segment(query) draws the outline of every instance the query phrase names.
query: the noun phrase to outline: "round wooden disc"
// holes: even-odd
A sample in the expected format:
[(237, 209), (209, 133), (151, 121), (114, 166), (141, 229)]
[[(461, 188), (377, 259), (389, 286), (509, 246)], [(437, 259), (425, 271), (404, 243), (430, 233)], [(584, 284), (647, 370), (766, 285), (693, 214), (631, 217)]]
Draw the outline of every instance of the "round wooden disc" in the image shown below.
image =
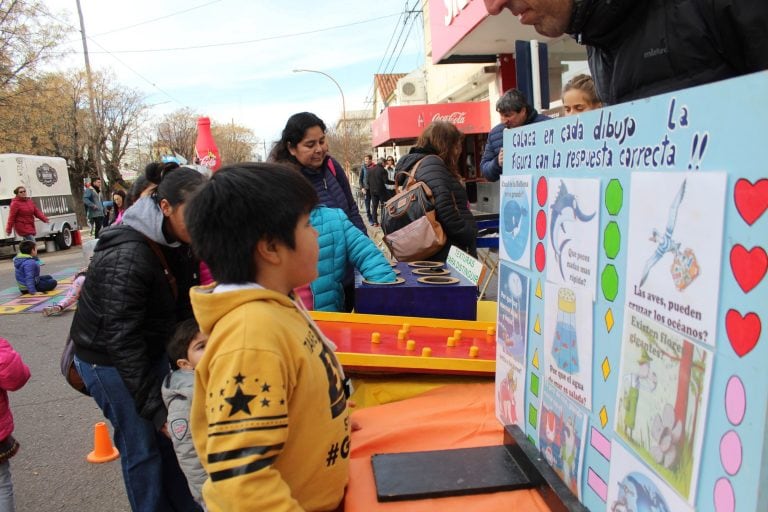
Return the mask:
[(440, 268), (444, 266), (444, 262), (426, 261), (415, 261), (407, 263), (410, 267), (429, 268)]
[(404, 278), (398, 276), (395, 281), (391, 282), (372, 282), (365, 279), (361, 280), (364, 284), (377, 286), (396, 285), (401, 284), (405, 282)]
[(430, 267), (428, 268), (417, 268), (412, 270), (412, 274), (426, 276), (434, 276), (449, 275), (450, 273), (449, 269), (435, 267), (435, 268)]
[(455, 284), (460, 282), (459, 278), (444, 276), (425, 276), (417, 279), (417, 281), (425, 284), (446, 285)]

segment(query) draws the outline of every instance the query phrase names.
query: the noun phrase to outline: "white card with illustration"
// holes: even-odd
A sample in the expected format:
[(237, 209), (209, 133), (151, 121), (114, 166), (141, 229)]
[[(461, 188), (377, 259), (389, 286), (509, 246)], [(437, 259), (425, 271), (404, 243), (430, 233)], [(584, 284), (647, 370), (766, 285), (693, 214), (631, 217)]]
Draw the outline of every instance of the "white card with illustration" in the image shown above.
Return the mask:
[(569, 287), (589, 290), (591, 299), (595, 301), (598, 252), (600, 197), (600, 180), (591, 179), (551, 178), (548, 183), (549, 189), (548, 198), (549, 222), (546, 247), (547, 281)]
[(614, 440), (611, 445), (611, 460), (607, 504), (606, 510), (613, 512), (693, 512), (694, 509), (678, 496), (662, 481), (648, 469), (619, 443)]
[(525, 365), (525, 359), (528, 331), (529, 278), (506, 264), (500, 263), (499, 269), (498, 319), (497, 324), (497, 337), (499, 348), (519, 362)]
[(712, 353), (690, 341), (676, 332), (629, 311), (625, 311), (625, 322), (622, 340), (621, 362), (617, 392), (614, 430), (641, 459), (685, 499), (692, 503), (695, 497), (701, 454), (711, 375)]
[(539, 441), (539, 449), (544, 458), (576, 496), (580, 498), (584, 447), (587, 424), (587, 415), (585, 411), (568, 400), (559, 392), (544, 384), (542, 402), (539, 417), (538, 435)]
[(680, 173), (634, 172), (631, 179), (628, 243), (627, 282), (627, 304), (629, 308), (650, 319), (667, 326), (692, 338), (714, 346), (716, 337), (717, 309), (719, 296), (726, 181), (726, 173)]
[(525, 383), (525, 361), (519, 362), (514, 360), (511, 356), (504, 352), (497, 345), (497, 355), (495, 381), (496, 397), (495, 405), (497, 419), (504, 425), (515, 424), (524, 429), (524, 405)]
[(584, 289), (567, 287), (547, 282), (545, 286), (544, 338), (546, 380), (548, 384), (563, 393), (581, 406), (591, 409), (592, 403), (593, 321), (593, 305), (590, 292)]
[(501, 198), (500, 211), (500, 232), (501, 242), (499, 247), (501, 259), (530, 269), (530, 249), (532, 209), (531, 201), (532, 179), (530, 175), (501, 176), (500, 189)]

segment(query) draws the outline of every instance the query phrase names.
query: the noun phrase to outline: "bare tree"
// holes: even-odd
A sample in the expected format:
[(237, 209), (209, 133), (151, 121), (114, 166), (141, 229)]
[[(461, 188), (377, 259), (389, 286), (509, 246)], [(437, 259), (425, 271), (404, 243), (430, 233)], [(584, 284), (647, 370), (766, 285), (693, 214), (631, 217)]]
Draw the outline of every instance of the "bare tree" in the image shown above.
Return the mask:
[(197, 120), (199, 115), (195, 113), (189, 108), (183, 108), (166, 115), (160, 121), (157, 128), (157, 144), (156, 148), (157, 154), (153, 155), (157, 160), (166, 152), (171, 154), (176, 153), (184, 157), (190, 162), (194, 161), (195, 153), (195, 145), (197, 134)]
[(259, 143), (259, 140), (254, 134), (252, 130), (243, 126), (235, 124), (234, 122), (222, 124), (213, 122), (211, 129), (214, 140), (219, 150), (221, 161), (223, 164), (227, 164), (250, 161), (254, 159), (255, 146)]
[(345, 124), (340, 122), (328, 130), (326, 134), (330, 153), (344, 164), (347, 171), (352, 171), (358, 162), (362, 162), (363, 156), (368, 153), (371, 153), (371, 141), (370, 120), (366, 119), (357, 119), (354, 118), (346, 120), (346, 130), (344, 130)]

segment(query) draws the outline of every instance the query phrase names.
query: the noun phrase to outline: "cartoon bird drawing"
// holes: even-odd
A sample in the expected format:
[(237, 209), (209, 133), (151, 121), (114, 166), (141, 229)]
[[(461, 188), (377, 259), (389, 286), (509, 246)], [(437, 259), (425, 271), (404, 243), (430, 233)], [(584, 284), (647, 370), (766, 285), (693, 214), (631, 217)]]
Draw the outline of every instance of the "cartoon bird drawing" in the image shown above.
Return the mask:
[[(589, 214), (585, 214), (579, 207), (576, 196), (568, 192), (565, 182), (561, 180), (557, 196), (551, 206), (550, 235), (552, 245), (562, 278), (565, 280), (562, 261), (562, 254), (566, 246), (572, 239), (567, 237), (568, 236), (564, 222), (572, 221), (577, 219), (582, 222), (589, 222), (595, 216), (596, 212)], [(572, 210), (573, 215), (573, 219), (566, 219), (563, 213), (568, 209)], [(557, 234), (560, 230), (565, 238), (562, 242), (557, 243)]]
[(647, 279), (651, 270), (667, 252), (671, 252), (677, 255), (680, 251), (680, 243), (675, 241), (672, 237), (674, 231), (678, 213), (678, 210), (685, 193), (687, 178), (682, 183), (677, 193), (670, 206), (667, 223), (665, 231), (661, 234), (656, 228), (652, 229), (652, 234), (649, 240), (657, 244), (655, 251), (645, 264), (639, 286), (641, 288)]

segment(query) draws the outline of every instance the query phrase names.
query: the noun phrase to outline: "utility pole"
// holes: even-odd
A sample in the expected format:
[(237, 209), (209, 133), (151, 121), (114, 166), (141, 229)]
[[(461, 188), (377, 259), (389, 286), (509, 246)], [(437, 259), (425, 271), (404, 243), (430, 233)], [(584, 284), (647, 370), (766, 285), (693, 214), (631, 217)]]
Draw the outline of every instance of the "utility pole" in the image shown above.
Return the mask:
[(101, 158), (98, 145), (98, 138), (97, 134), (98, 124), (98, 119), (96, 114), (92, 75), (90, 66), (84, 21), (80, 0), (76, 0), (76, 3), (79, 17), (84, 55), (87, 83), (89, 99), (89, 108), (91, 116), (92, 126), (91, 137), (91, 150), (98, 177), (102, 180), (102, 184), (105, 184), (101, 163)]

